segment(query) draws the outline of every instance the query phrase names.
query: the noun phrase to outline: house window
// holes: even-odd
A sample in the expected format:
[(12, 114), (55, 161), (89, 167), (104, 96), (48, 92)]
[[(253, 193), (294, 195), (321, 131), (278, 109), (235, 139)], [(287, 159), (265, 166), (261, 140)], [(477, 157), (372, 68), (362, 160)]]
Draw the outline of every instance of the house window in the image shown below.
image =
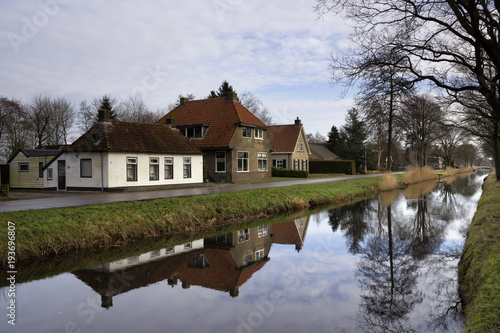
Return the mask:
[(296, 159), (294, 159), (294, 170), (297, 170), (298, 168), (298, 160)]
[(209, 126), (207, 125), (198, 125), (196, 126), (192, 126), (181, 128), (179, 130), (183, 135), (190, 139), (203, 139), (208, 130)]
[(251, 138), (252, 136), (252, 129), (248, 127), (242, 127), (243, 138)]
[(184, 245), (184, 249), (187, 250), (192, 249), (192, 243), (190, 242), (185, 244)]
[(149, 177), (150, 181), (154, 181), (159, 180), (159, 158), (150, 158), (149, 173)]
[(238, 243), (242, 243), (248, 241), (250, 238), (249, 229), (241, 229), (243, 230), (238, 230)]
[(266, 236), (268, 233), (268, 225), (266, 224), (264, 225), (260, 225), (258, 228), (258, 236), (259, 238), (262, 237)]
[(226, 170), (226, 153), (224, 152), (217, 152), (215, 153), (216, 159), (216, 172), (225, 172)]
[(247, 172), (249, 171), (248, 167), (249, 163), (249, 153), (247, 152), (239, 152), (237, 153), (238, 163), (238, 172)]
[(267, 163), (267, 153), (259, 153), (257, 154), (258, 160), (258, 171), (266, 171), (268, 170)]
[(92, 160), (90, 159), (81, 159), (80, 162), (80, 177), (83, 178), (92, 178)]
[(191, 158), (190, 158), (187, 157), (183, 158), (183, 178), (191, 178)]
[(29, 163), (19, 163), (18, 166), (18, 172), (29, 172)]
[(127, 181), (137, 181), (137, 158), (132, 158), (128, 157), (127, 160)]
[(258, 139), (263, 139), (263, 130), (261, 129), (255, 129), (255, 138)]
[(159, 249), (158, 251), (154, 251), (150, 252), (150, 258), (155, 258), (160, 256), (161, 255), (161, 251)]
[(52, 168), (48, 168), (47, 171), (47, 180), (53, 180), (53, 170)]
[(264, 250), (263, 248), (258, 250), (255, 253), (255, 261), (258, 261), (264, 259)]
[(297, 151), (299, 152), (303, 152), (304, 150), (304, 146), (303, 142), (298, 142), (297, 145)]
[(221, 244), (225, 245), (227, 242), (227, 236), (225, 233), (224, 235), (220, 235), (216, 236), (216, 244)]
[(43, 178), (43, 162), (39, 162), (39, 178)]
[(165, 175), (165, 179), (173, 179), (173, 159), (172, 157), (168, 157), (166, 158), (165, 159), (165, 163), (164, 167)]
[(165, 249), (165, 253), (166, 255), (170, 254), (174, 254), (175, 252), (175, 247), (170, 247)]
[(243, 265), (247, 265), (253, 262), (253, 255), (250, 251), (250, 253), (248, 253), (244, 255), (243, 256)]
[(302, 161), (302, 170), (306, 170), (306, 161), (304, 158)]

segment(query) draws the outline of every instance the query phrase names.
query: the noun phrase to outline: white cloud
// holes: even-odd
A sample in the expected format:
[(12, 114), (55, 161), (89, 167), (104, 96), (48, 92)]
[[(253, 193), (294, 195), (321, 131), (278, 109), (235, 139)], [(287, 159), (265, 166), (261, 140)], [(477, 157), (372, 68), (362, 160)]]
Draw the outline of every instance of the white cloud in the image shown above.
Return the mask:
[[(255, 92), (269, 107), (277, 105), (295, 112), (300, 107), (307, 107), (307, 98), (301, 97), (301, 93), (288, 94), (286, 100), (274, 99), (269, 95), (260, 96), (260, 92), (274, 86), (287, 87), (306, 87), (316, 84), (327, 84), (329, 79), (328, 66), (330, 54), (338, 44), (338, 38), (346, 33), (347, 27), (340, 21), (327, 16), (321, 21), (313, 11), (314, 1), (256, 1), (224, 0), (180, 2), (168, 1), (141, 2), (123, 1), (43, 0), (35, 2), (1, 2), (0, 7), (0, 46), (4, 50), (0, 56), (0, 68), (4, 79), (0, 83), (0, 95), (25, 99), (38, 93), (71, 97), (77, 105), (82, 98), (89, 100), (107, 93), (122, 98), (141, 88), (147, 104), (153, 108), (163, 107), (173, 102), (179, 93), (192, 93), (203, 99), (225, 79), (239, 92), (246, 90)], [(317, 115), (315, 110), (302, 111), (303, 118), (324, 118), (323, 123), (332, 120), (336, 117), (324, 114), (319, 107)], [(310, 121), (311, 132), (315, 132), (322, 121)], [(161, 72), (161, 79), (151, 80), (151, 71)], [(20, 37), (21, 42), (12, 43), (13, 34)], [(317, 95), (317, 101), (328, 97)]]

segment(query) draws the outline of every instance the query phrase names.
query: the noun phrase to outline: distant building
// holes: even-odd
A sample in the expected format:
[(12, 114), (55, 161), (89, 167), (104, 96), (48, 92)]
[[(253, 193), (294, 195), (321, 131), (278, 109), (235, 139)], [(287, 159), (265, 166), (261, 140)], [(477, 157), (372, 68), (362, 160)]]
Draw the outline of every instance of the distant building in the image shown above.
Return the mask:
[(310, 160), (340, 160), (341, 158), (327, 148), (327, 143), (310, 143), (309, 146), (311, 150)]
[(305, 131), (300, 119), (297, 117), (294, 124), (269, 126), (268, 133), (272, 143), (274, 150), (272, 153), (272, 160), (273, 166), (284, 169), (309, 170), (309, 156), (311, 153), (307, 140)]
[(8, 162), (9, 166), (10, 180), (10, 188), (35, 189), (43, 189), (44, 185), (43, 168), (57, 155), (62, 151), (58, 148), (64, 148), (64, 146), (59, 147), (54, 147), (34, 149), (19, 149)]

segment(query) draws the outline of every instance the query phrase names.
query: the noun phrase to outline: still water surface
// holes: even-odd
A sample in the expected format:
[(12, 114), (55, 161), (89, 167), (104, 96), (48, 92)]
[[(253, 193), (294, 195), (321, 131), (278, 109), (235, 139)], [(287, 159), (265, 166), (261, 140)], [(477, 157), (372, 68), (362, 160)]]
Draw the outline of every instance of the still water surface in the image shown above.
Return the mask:
[[(282, 222), (271, 223), (192, 241), (183, 242), (107, 262), (61, 274), (47, 273), (50, 277), (17, 284), (16, 300), (17, 306), (16, 327), (8, 325), (5, 317), (0, 323), (0, 332), (318, 332), (460, 332), (463, 326), (457, 289), (457, 265), (467, 229), (475, 211), (485, 174), (479, 172), (440, 183), (425, 183), (346, 206), (329, 209), (303, 216), (284, 218)], [(1, 288), (0, 305), (6, 310), (7, 288)], [(37, 271), (50, 264), (35, 264)]]

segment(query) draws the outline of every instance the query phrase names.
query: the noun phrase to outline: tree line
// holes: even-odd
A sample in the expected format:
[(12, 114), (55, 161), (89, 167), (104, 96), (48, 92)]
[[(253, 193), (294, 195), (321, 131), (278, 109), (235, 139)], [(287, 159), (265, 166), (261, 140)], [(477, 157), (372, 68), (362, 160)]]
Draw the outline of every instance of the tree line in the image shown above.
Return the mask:
[[(177, 101), (155, 111), (148, 107), (140, 96), (131, 96), (127, 99), (120, 101), (116, 98), (108, 95), (97, 97), (90, 101), (83, 100), (77, 107), (68, 99), (64, 97), (52, 97), (45, 95), (35, 95), (25, 102), (15, 98), (0, 97), (0, 163), (4, 163), (15, 153), (20, 149), (28, 149), (57, 146), (70, 144), (81, 135), (89, 130), (98, 120), (98, 111), (102, 109), (111, 111), (111, 118), (129, 122), (154, 123), (161, 117), (180, 104), (180, 99), (185, 97), (189, 100), (196, 99), (193, 94), (178, 95)], [(274, 122), (270, 113), (257, 96), (250, 92), (246, 91), (239, 97), (239, 101), (264, 122), (269, 125)], [(224, 81), (217, 91), (211, 91), (207, 98), (226, 96), (231, 92), (235, 92), (228, 82)]]
[(340, 128), (333, 126), (328, 134), (327, 147), (341, 158), (356, 161), (357, 171), (361, 172), (364, 168), (371, 169), (386, 169), (389, 164), (393, 170), (399, 166), (413, 165), (424, 166), (429, 164), (429, 157), (439, 157), (443, 159), (444, 166), (455, 166), (464, 163), (468, 165), (481, 160), (483, 156), (493, 156), (488, 151), (488, 145), (485, 141), (474, 144), (473, 134), (465, 126), (454, 121), (453, 111), (444, 108), (437, 97), (428, 94), (406, 93), (398, 102), (392, 113), (392, 123), (391, 154), (388, 154), (387, 144), (388, 138), (388, 130), (387, 109), (377, 99), (357, 98), (355, 107), (348, 110), (345, 119), (345, 124)]

